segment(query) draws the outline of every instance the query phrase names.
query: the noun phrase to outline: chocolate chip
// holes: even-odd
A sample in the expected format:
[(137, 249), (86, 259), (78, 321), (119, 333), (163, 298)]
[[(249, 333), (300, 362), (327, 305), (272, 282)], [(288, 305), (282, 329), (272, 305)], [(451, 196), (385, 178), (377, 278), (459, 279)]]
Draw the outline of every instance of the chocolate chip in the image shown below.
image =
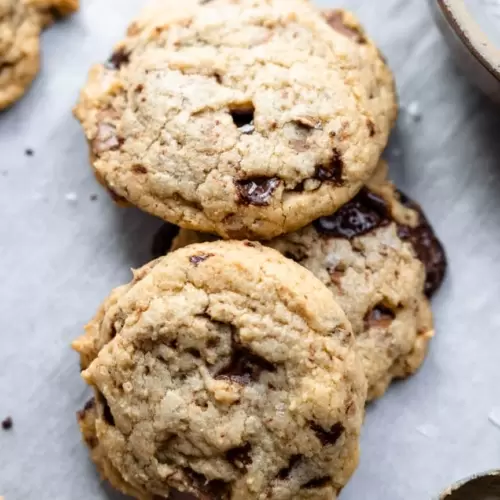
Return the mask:
[(233, 334), (232, 354), (231, 358), (227, 365), (218, 371), (214, 378), (219, 379), (227, 379), (242, 385), (246, 385), (253, 381), (258, 381), (263, 371), (275, 372), (276, 368), (273, 364), (262, 357), (256, 354), (247, 348), (242, 346), (239, 342), (235, 340)]
[(201, 498), (200, 497), (188, 492), (182, 492), (176, 489), (172, 488), (171, 487), (170, 492), (168, 498), (156, 496), (152, 498), (154, 498), (154, 500), (198, 500)]
[(389, 327), (395, 318), (395, 313), (390, 309), (381, 304), (379, 304), (370, 311), (366, 315), (364, 319), (366, 329), (375, 328), (382, 328), (384, 329)]
[(99, 401), (103, 408), (103, 416), (104, 420), (109, 424), (107, 425), (113, 426), (115, 425), (115, 421), (108, 403), (106, 399), (102, 393), (98, 393), (98, 397)]
[(246, 443), (246, 444), (240, 447), (232, 449), (226, 452), (226, 459), (235, 467), (239, 469), (245, 469), (252, 462), (250, 454), (252, 448), (251, 447), (250, 443)]
[(192, 484), (193, 489), (198, 492), (197, 498), (200, 500), (224, 500), (229, 499), (229, 485), (223, 481), (217, 479), (213, 480), (209, 480), (203, 475), (189, 468), (182, 469), (183, 470), (188, 479)]
[(400, 202), (407, 207), (416, 211), (419, 215), (419, 224), (415, 227), (400, 225), (398, 227), (398, 236), (403, 240), (411, 243), (418, 259), (424, 264), (426, 271), (425, 294), (431, 298), (440, 287), (444, 279), (447, 268), (447, 257), (443, 246), (435, 234), (433, 229), (419, 205), (400, 192)]
[(13, 419), (9, 416), (4, 419), (1, 424), (3, 430), (8, 430), (12, 429), (13, 425)]
[(313, 489), (322, 488), (332, 483), (332, 478), (327, 476), (318, 478), (311, 480), (302, 486), (302, 488), (309, 489)]
[(319, 425), (315, 423), (309, 423), (310, 427), (313, 431), (318, 439), (319, 439), (323, 446), (332, 445), (336, 443), (343, 433), (345, 429), (343, 425), (340, 422), (333, 425), (329, 430), (325, 430)]
[(196, 267), (201, 263), (214, 256), (214, 254), (196, 254), (198, 255), (194, 255), (189, 258), (190, 262)]
[(265, 206), (269, 205), (270, 199), (281, 182), (278, 178), (255, 177), (248, 179), (237, 181), (235, 181), (238, 194), (238, 202), (242, 204), (258, 206)]
[(3, 62), (1, 63), (0, 64), (0, 73), (4, 70), (8, 68), (10, 68), (14, 66), (14, 63), (12, 62)]
[(216, 337), (211, 338), (207, 339), (207, 344), (206, 342), (207, 348), (212, 349), (216, 348), (220, 343), (220, 339)]
[(29, 148), (25, 150), (25, 154), (26, 156), (30, 156), (30, 157), (34, 155), (34, 150), (30, 148)]
[(169, 223), (165, 223), (159, 229), (154, 236), (151, 248), (151, 253), (154, 259), (164, 256), (169, 252), (174, 238), (178, 235), (179, 231), (179, 227)]
[(344, 16), (342, 11), (338, 10), (333, 10), (335, 11), (330, 11), (325, 14), (326, 21), (330, 26), (332, 28), (339, 33), (355, 41), (356, 43), (363, 44), (367, 43), (367, 40), (364, 34), (358, 27), (352, 26), (347, 25), (344, 21)]
[(331, 181), (337, 184), (341, 184), (342, 180), (343, 166), (344, 166), (342, 158), (340, 152), (336, 149), (333, 150), (332, 158), (326, 163), (322, 165), (317, 166), (315, 171), (314, 178), (323, 181)]
[(131, 168), (132, 172), (133, 172), (137, 174), (147, 174), (148, 172), (148, 170), (142, 165), (138, 164), (134, 164)]
[(314, 222), (314, 226), (318, 232), (334, 237), (352, 239), (367, 233), (379, 227), (385, 226), (391, 222), (391, 217), (388, 206), (384, 199), (364, 188), (363, 188), (354, 199), (347, 203), (336, 212), (330, 216), (320, 218)]
[(230, 111), (231, 116), (236, 127), (240, 129), (243, 127), (251, 125), (253, 128), (254, 122), (254, 117), (255, 109), (252, 104), (247, 107), (239, 108), (231, 110)]
[(144, 86), (143, 84), (139, 84), (135, 87), (135, 91), (138, 93), (140, 93), (144, 90)]
[(105, 65), (107, 69), (117, 70), (121, 68), (123, 64), (128, 64), (130, 61), (130, 53), (126, 52), (124, 48), (120, 48), (114, 52), (108, 60)]
[(190, 348), (186, 349), (186, 352), (192, 356), (198, 359), (202, 358), (201, 357), (201, 354), (199, 350), (195, 348)]
[(374, 137), (376, 133), (375, 125), (373, 121), (371, 119), (367, 119), (367, 125), (370, 137)]
[(282, 480), (286, 480), (289, 476), (292, 470), (302, 461), (303, 457), (302, 455), (298, 454), (296, 455), (292, 455), (289, 460), (288, 466), (285, 468), (281, 469), (278, 473), (278, 479)]
[(215, 79), (218, 84), (222, 84), (222, 75), (218, 74), (220, 73), (215, 72), (213, 76), (214, 76)]

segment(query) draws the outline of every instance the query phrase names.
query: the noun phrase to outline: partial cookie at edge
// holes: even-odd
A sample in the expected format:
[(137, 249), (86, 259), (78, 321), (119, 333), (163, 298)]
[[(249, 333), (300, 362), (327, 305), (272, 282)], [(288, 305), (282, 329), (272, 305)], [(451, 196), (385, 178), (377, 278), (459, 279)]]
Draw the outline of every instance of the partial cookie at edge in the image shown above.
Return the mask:
[(9, 106), (19, 99), (31, 84), (39, 70), (40, 62), (40, 39), (41, 31), (54, 20), (55, 16), (70, 14), (78, 9), (78, 0), (0, 0), (0, 110)]

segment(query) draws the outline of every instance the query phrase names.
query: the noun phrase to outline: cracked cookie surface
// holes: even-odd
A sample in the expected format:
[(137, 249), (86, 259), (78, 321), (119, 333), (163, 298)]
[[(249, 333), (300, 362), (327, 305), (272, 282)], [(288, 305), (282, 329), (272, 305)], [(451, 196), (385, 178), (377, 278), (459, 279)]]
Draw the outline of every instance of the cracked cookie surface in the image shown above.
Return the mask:
[(78, 0), (0, 0), (0, 110), (5, 108), (17, 101), (25, 92), (32, 82), (39, 70), (40, 62), (40, 36), (43, 29), (54, 21), (56, 17), (69, 14), (78, 9)]
[[(424, 360), (428, 344), (434, 333), (432, 315), (428, 299), (439, 287), (445, 274), (446, 258), (442, 247), (419, 206), (397, 191), (386, 179), (386, 164), (381, 163), (375, 176), (356, 197), (331, 216), (321, 218), (301, 230), (272, 240), (266, 244), (307, 268), (329, 288), (351, 322), (368, 383), (368, 399), (382, 396), (393, 378), (402, 378), (414, 373)], [(173, 250), (213, 237), (182, 229), (173, 244)]]
[(160, 258), (135, 273), (133, 282), (114, 291), (87, 328), (86, 334), (73, 345), (82, 356), (83, 377), (95, 390), (95, 401), (79, 413), (79, 420), (85, 440), (100, 471), (118, 489), (142, 499), (162, 498), (219, 499), (334, 499), (357, 465), (359, 435), (366, 395), (366, 379), (355, 351), (351, 325), (329, 291), (307, 270), (273, 250), (253, 242), (218, 242), (190, 246)]
[(352, 16), (344, 11), (319, 12), (306, 0), (213, 0), (209, 2), (186, 0), (181, 10), (173, 0), (165, 0), (131, 24), (125, 39), (118, 44), (110, 60), (93, 68), (75, 111), (87, 135), (96, 176), (119, 201), (128, 202), (181, 227), (216, 233), (225, 238), (270, 238), (302, 227), (315, 219), (333, 211), (355, 195), (374, 170), (396, 116), (397, 106), (392, 76), (379, 52)]

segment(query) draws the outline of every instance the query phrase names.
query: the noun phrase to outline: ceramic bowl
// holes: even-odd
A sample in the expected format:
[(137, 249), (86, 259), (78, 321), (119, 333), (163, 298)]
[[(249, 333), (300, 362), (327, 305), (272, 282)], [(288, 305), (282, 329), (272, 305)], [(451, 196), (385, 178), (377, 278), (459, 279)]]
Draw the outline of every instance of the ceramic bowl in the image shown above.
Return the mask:
[(441, 495), (440, 500), (500, 500), (500, 471), (494, 471), (483, 475), (477, 475), (454, 486)]
[(472, 81), (488, 95), (500, 103), (500, 0), (429, 0), (432, 9), (438, 24), (455, 57)]

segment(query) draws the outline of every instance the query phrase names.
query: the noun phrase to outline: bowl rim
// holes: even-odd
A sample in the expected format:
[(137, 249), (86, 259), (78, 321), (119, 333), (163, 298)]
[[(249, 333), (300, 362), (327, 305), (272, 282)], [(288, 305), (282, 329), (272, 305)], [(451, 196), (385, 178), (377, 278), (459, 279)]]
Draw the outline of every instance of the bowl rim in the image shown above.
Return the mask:
[(440, 495), (438, 500), (445, 500), (454, 493), (455, 493), (461, 488), (471, 482), (484, 478), (498, 477), (500, 482), (500, 469), (494, 469), (482, 473), (478, 473), (468, 477), (454, 484), (446, 490)]
[(465, 4), (464, 0), (436, 0), (443, 14), (456, 34), (469, 50), (488, 72), (492, 74), (496, 79), (500, 80), (500, 51), (484, 32), (471, 13)]

